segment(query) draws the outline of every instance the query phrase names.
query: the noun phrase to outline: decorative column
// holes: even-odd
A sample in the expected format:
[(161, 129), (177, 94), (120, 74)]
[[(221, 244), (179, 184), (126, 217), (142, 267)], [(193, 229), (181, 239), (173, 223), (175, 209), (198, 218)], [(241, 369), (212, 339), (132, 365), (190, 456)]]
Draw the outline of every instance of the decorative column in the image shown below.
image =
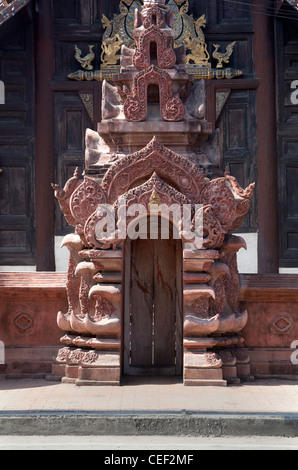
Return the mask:
[(184, 263), (183, 267), (184, 271), (184, 340), (184, 385), (204, 385), (225, 386), (227, 382), (223, 380), (222, 362), (218, 354), (211, 349), (217, 345), (217, 341), (212, 335), (220, 326), (219, 314), (210, 317), (209, 312), (209, 307), (210, 299), (215, 299), (215, 292), (213, 287), (209, 285), (211, 280), (210, 271), (215, 259), (218, 259), (219, 253), (214, 250), (202, 250), (198, 251), (184, 250)]

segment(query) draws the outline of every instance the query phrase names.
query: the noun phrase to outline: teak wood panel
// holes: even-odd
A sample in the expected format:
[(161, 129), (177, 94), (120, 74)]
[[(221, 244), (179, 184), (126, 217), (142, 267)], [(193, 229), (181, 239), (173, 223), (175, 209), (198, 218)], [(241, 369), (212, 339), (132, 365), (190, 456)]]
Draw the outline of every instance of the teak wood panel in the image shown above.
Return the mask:
[(176, 307), (176, 264), (177, 260), (176, 249), (176, 242), (171, 239), (167, 240), (155, 240), (154, 243), (154, 364), (161, 366), (175, 365)]
[[(77, 91), (71, 91), (61, 92), (57, 91), (54, 99), (55, 107), (55, 141), (56, 181), (63, 187), (67, 180), (72, 176), (77, 166), (82, 174), (84, 169), (85, 151), (85, 132), (88, 127), (91, 128), (93, 127), (91, 120), (81, 100)], [(56, 234), (64, 234), (71, 230), (68, 226), (56, 202)]]
[[(247, 90), (232, 90), (223, 112), (218, 122), (221, 132), (221, 140), (222, 170), (229, 168), (230, 173), (235, 177), (243, 188), (254, 182), (257, 184), (258, 179), (257, 168), (257, 145), (256, 132), (257, 128), (256, 115), (256, 94), (255, 90)], [(243, 226), (237, 231), (255, 231), (257, 227), (257, 190), (256, 190), (252, 201), (250, 210), (244, 221)]]
[(35, 235), (34, 231), (35, 221), (34, 190), (34, 74), (33, 30), (32, 24), (22, 22), (18, 15), (6, 23), (0, 45), (0, 63), (1, 79), (5, 84), (5, 105), (0, 105), (0, 167), (3, 171), (0, 175), (0, 264), (5, 265), (30, 265), (35, 264)]
[(131, 365), (140, 367), (152, 365), (152, 352), (153, 336), (152, 323), (154, 294), (154, 283), (153, 279), (154, 273), (154, 243), (150, 240), (142, 240), (140, 239), (131, 243), (131, 308), (130, 315), (131, 337)]
[(276, 84), (278, 108), (277, 119), (278, 145), (278, 152), (279, 212), (280, 266), (289, 267), (298, 267), (298, 182), (298, 139), (297, 135), (298, 123), (298, 106), (291, 103), (291, 83), (298, 78), (298, 35), (296, 22), (280, 20), (276, 20), (276, 29), (275, 27), (277, 49), (276, 50), (276, 59), (277, 65)]

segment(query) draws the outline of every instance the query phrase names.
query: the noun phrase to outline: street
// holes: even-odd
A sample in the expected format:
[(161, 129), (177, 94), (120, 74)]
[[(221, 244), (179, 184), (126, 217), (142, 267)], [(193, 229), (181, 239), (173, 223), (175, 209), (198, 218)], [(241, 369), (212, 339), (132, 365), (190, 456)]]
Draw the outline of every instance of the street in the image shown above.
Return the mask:
[[(151, 458), (151, 464), (159, 464), (158, 456), (158, 452), (171, 450), (177, 452), (182, 456), (184, 451), (189, 455), (190, 451), (207, 450), (298, 450), (298, 438), (268, 437), (227, 437), (223, 438), (155, 436), (0, 436), (0, 450), (95, 450), (108, 451), (103, 456), (107, 458), (117, 455), (117, 451), (125, 451), (125, 455), (128, 455), (129, 451), (149, 451), (155, 456)], [(135, 452), (131, 455), (137, 456), (139, 452)], [(119, 456), (123, 455), (119, 452)]]

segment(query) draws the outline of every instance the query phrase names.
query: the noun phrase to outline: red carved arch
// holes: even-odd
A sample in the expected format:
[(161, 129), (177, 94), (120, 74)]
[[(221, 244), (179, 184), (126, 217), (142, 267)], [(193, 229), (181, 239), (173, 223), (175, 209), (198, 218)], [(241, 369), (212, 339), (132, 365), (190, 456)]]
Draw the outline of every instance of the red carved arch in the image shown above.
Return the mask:
[(151, 62), (150, 53), (150, 45), (152, 42), (156, 43), (157, 49), (157, 62), (159, 67), (164, 69), (168, 69), (173, 68), (176, 62), (176, 55), (174, 51), (173, 44), (173, 40), (169, 46), (168, 41), (168, 37), (160, 30), (155, 26), (153, 25), (150, 27), (141, 34), (137, 41), (137, 47), (133, 59), (134, 67), (142, 69), (146, 69), (150, 66)]
[(163, 146), (154, 138), (145, 148), (123, 158), (109, 169), (102, 182), (102, 187), (104, 191), (108, 196), (108, 203), (113, 204), (119, 196), (125, 193), (134, 186), (139, 181), (143, 179), (148, 179), (155, 172), (163, 179), (173, 183), (176, 188), (192, 202), (196, 203), (200, 203), (200, 195), (204, 187), (210, 183), (209, 179), (203, 176), (202, 172), (192, 163), (188, 160)]
[(171, 77), (164, 71), (153, 65), (149, 69), (139, 73), (134, 77), (133, 84), (133, 92), (132, 96), (128, 96), (124, 104), (124, 113), (127, 120), (139, 122), (147, 120), (147, 102), (148, 86), (152, 84), (159, 86), (160, 104), (160, 109), (162, 120), (174, 122), (183, 120), (185, 112), (184, 106), (178, 95), (173, 94)]
[[(142, 14), (141, 12), (142, 21), (144, 28), (148, 29), (149, 28), (153, 25), (155, 24), (157, 27), (161, 29), (166, 27), (166, 12), (161, 9), (158, 5), (153, 5), (151, 6), (143, 9)], [(155, 22), (154, 23), (154, 18), (155, 18)]]
[[(150, 206), (152, 203), (152, 197), (155, 196), (159, 205), (166, 206), (170, 209), (180, 207), (181, 211), (175, 216), (170, 210), (167, 217), (176, 227), (179, 230), (178, 226), (182, 216), (182, 210), (189, 210), (190, 218), (193, 214), (191, 206), (191, 201), (184, 195), (166, 183), (154, 172), (150, 179), (146, 182), (128, 191), (122, 195), (125, 203), (124, 210), (120, 210), (118, 199), (114, 204), (114, 212), (116, 221), (115, 228), (117, 227), (116, 231), (112, 234), (112, 238), (103, 240), (97, 238), (96, 229), (98, 222), (108, 214), (97, 211), (94, 212), (85, 224), (84, 232), (85, 238), (89, 246), (102, 249), (109, 248), (111, 245), (118, 246), (121, 241), (118, 237), (121, 230), (125, 229), (125, 233), (128, 233), (128, 229), (130, 225), (140, 218), (146, 217), (150, 212)], [(141, 214), (128, 215), (128, 208), (135, 204), (139, 204), (145, 211)], [(179, 221), (175, 219), (179, 216)]]

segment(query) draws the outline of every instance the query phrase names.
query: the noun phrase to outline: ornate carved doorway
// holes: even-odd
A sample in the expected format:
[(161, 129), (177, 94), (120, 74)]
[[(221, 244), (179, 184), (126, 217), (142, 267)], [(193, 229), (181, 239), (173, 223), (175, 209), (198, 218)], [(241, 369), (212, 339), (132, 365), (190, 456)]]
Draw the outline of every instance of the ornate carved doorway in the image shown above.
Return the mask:
[(147, 239), (128, 240), (126, 244), (125, 279), (130, 280), (125, 288), (124, 349), (124, 375), (182, 375), (182, 245), (180, 239), (174, 239), (171, 228), (169, 239), (153, 239), (149, 234)]

